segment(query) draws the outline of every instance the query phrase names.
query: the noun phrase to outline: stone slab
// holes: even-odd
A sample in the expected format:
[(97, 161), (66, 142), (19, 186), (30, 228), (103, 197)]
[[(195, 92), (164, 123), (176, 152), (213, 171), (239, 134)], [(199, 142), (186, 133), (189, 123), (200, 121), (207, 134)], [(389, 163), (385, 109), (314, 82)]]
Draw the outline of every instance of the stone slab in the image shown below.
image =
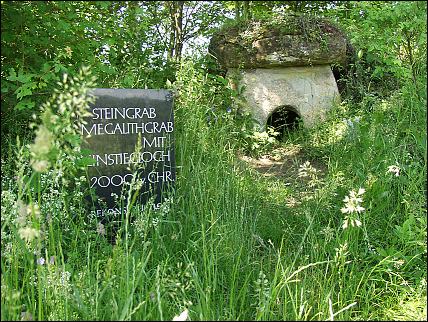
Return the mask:
[[(143, 206), (151, 197), (155, 197), (155, 205), (159, 204), (162, 200), (163, 191), (172, 187), (175, 180), (175, 162), (173, 132), (174, 127), (173, 118), (173, 99), (170, 91), (166, 90), (142, 89), (113, 89), (99, 88), (90, 90), (96, 99), (94, 104), (89, 107), (93, 115), (86, 119), (87, 123), (80, 129), (85, 142), (83, 147), (92, 151), (90, 155), (97, 163), (88, 167), (88, 172), (91, 188), (95, 189), (97, 197), (93, 202), (97, 216), (107, 217), (116, 217), (121, 213), (121, 209), (112, 194), (119, 196), (126, 191), (126, 185), (132, 181), (132, 173), (137, 174), (142, 181), (142, 186), (137, 198), (137, 205)], [(139, 143), (141, 149), (136, 153), (136, 147)]]
[(277, 109), (284, 106), (291, 106), (301, 118), (305, 127), (311, 127), (315, 124), (324, 120), (327, 111), (336, 103), (340, 102), (340, 96), (334, 76), (329, 65), (320, 65), (316, 66), (310, 66), (279, 68), (262, 69), (262, 68), (242, 70), (232, 69), (228, 69), (228, 77), (235, 78), (237, 74), (239, 84), (244, 85), (243, 97), (245, 98), (248, 107), (261, 130), (265, 129), (267, 120), (272, 113)]
[(209, 45), (209, 51), (223, 68), (244, 68), (242, 69), (306, 66), (333, 64), (346, 65), (348, 42), (343, 32), (331, 23), (323, 19), (306, 16), (297, 16), (289, 15), (280, 19), (261, 21), (255, 20), (233, 26), (223, 28), (214, 33)]

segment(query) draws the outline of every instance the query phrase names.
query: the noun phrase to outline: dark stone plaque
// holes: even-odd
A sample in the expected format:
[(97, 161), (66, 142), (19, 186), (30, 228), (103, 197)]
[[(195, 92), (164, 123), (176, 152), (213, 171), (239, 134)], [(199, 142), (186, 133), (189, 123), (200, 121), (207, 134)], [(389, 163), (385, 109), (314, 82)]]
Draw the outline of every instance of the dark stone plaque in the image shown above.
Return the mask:
[(92, 117), (85, 119), (87, 124), (82, 125), (80, 131), (85, 141), (84, 148), (90, 149), (90, 156), (95, 160), (94, 164), (88, 167), (90, 187), (94, 189), (97, 197), (92, 200), (97, 217), (108, 218), (118, 218), (126, 205), (126, 197), (124, 203), (118, 204), (114, 195), (119, 197), (127, 192), (129, 185), (135, 175), (140, 181), (141, 186), (135, 205), (144, 207), (150, 199), (155, 201), (150, 205), (157, 210), (168, 191), (173, 187), (175, 179), (175, 161), (173, 135), (174, 128), (173, 113), (173, 97), (170, 91), (166, 90), (140, 89), (94, 89), (90, 92), (97, 98), (91, 108)]

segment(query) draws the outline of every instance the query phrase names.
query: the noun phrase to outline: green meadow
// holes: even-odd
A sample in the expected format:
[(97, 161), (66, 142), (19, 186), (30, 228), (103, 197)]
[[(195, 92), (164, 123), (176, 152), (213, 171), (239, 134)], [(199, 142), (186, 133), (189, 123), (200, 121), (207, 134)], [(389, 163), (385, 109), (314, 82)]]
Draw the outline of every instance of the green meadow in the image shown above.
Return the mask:
[[(156, 34), (154, 26), (169, 27), (165, 2), (64, 2), (2, 2), (1, 285), (1, 320), (354, 320), (427, 320), (427, 136), (426, 3), (414, 1), (394, 2), (352, 2), (327, 9), (322, 13), (342, 27), (355, 49), (354, 60), (338, 81), (342, 101), (330, 109), (325, 120), (308, 129), (302, 125), (279, 134), (256, 132), (240, 91), (232, 90), (204, 49), (177, 57), (142, 54), (121, 52), (115, 44), (141, 37), (149, 43)], [(159, 210), (132, 208), (140, 188), (134, 181), (119, 197), (130, 210), (123, 213), (119, 230), (89, 214), (86, 198), (89, 193), (85, 157), (80, 148), (82, 141), (75, 126), (76, 117), (85, 117), (91, 98), (86, 89), (93, 88), (165, 88), (174, 92), (176, 186)], [(240, 1), (184, 1), (184, 6), (197, 7), (199, 23), (211, 35), (206, 21), (225, 19), (213, 12), (238, 12)], [(276, 16), (259, 2), (249, 2), (252, 15)], [(316, 1), (301, 14), (319, 14), (324, 2)], [(107, 42), (111, 46), (110, 54), (93, 55)], [(256, 160), (270, 160), (271, 167), (261, 169)], [(123, 23), (121, 29), (103, 27)], [(90, 37), (83, 30), (96, 30)], [(76, 38), (69, 40), (66, 29)], [(279, 8), (283, 1), (274, 1)]]

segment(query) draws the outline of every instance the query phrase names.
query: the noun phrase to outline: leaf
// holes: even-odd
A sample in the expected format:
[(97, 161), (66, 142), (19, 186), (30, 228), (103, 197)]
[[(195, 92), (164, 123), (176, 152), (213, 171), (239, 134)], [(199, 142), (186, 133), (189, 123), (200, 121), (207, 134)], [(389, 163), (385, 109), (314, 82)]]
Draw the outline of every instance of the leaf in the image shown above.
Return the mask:
[(6, 42), (4, 43), (12, 42), (15, 38), (17, 36), (9, 32), (2, 32), (1, 36), (2, 38), (2, 42)]
[(129, 75), (126, 75), (123, 81), (124, 86), (127, 86), (132, 87), (134, 83), (134, 76), (131, 74), (127, 74)]
[(9, 88), (6, 84), (6, 86), (2, 86), (1, 89), (1, 93), (8, 93), (9, 92)]
[(114, 46), (116, 44), (116, 40), (114, 38), (110, 38), (106, 40), (107, 44), (107, 45), (112, 46)]
[(101, 8), (106, 9), (110, 6), (110, 1), (97, 1), (95, 2), (101, 6)]
[(86, 166), (84, 167), (91, 165), (96, 164), (96, 160), (91, 157), (82, 157), (81, 159), (77, 159), (76, 162), (77, 165), (80, 166)]
[(79, 135), (67, 134), (65, 136), (64, 134), (64, 139), (68, 142), (74, 146), (78, 146), (79, 145), (81, 141), (81, 137)]
[(15, 81), (17, 80), (17, 76), (15, 71), (14, 68), (10, 68), (9, 71), (9, 75), (10, 76), (6, 77), (6, 79), (11, 81)]
[(70, 28), (70, 24), (67, 22), (63, 20), (59, 20), (61, 21), (58, 21), (58, 27), (61, 29), (65, 30), (69, 30)]
[(384, 68), (380, 66), (376, 66), (374, 71), (373, 72), (372, 76), (375, 77), (380, 77), (384, 75)]
[(17, 94), (17, 97), (19, 100), (26, 96), (32, 95), (32, 89), (33, 89), (37, 88), (37, 84), (34, 82), (28, 82), (30, 83), (26, 83), (16, 89), (14, 93)]
[(49, 72), (50, 68), (51, 70), (51, 65), (47, 62), (46, 61), (43, 65), (42, 70), (43, 73), (45, 73)]
[(48, 72), (42, 76), (41, 79), (46, 82), (50, 81), (51, 79), (55, 79), (56, 77), (55, 73), (51, 72)]
[(144, 15), (146, 12), (143, 8), (139, 7), (138, 6), (135, 10), (135, 14), (138, 15)]
[(23, 73), (22, 69), (18, 72), (18, 76), (16, 73), (14, 69), (15, 68), (10, 68), (9, 71), (9, 76), (5, 79), (12, 81), (17, 81), (22, 83), (26, 83), (30, 81), (32, 77), (33, 77), (36, 75), (31, 73), (27, 74)]
[(60, 71), (66, 72), (68, 71), (66, 67), (60, 63), (56, 61), (54, 65), (54, 70), (56, 73)]
[(114, 67), (107, 65), (103, 64), (98, 68), (103, 72), (104, 72), (108, 74), (114, 74), (116, 72), (114, 68)]
[(83, 148), (82, 150), (81, 148), (81, 154), (85, 156), (87, 156), (93, 154), (93, 151), (91, 149), (87, 149)]
[(228, 85), (229, 81), (223, 77), (222, 76), (218, 76), (217, 79), (220, 83), (226, 86)]
[(38, 84), (38, 88), (41, 88), (39, 89), (46, 87), (47, 85), (47, 83), (40, 81)]
[(28, 99), (25, 99), (21, 101), (14, 107), (16, 110), (20, 110), (31, 109), (35, 106), (35, 102), (32, 101)]

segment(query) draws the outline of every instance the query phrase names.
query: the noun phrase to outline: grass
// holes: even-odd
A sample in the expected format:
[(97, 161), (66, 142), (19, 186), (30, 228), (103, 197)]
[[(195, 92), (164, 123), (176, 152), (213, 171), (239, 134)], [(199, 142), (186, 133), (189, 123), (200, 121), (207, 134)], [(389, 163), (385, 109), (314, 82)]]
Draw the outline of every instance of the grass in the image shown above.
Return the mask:
[[(170, 320), (188, 308), (190, 320), (387, 320), (426, 319), (426, 95), (419, 101), (410, 85), (386, 100), (377, 99), (369, 108), (347, 101), (333, 108), (326, 122), (313, 129), (297, 131), (276, 146), (286, 151), (299, 146), (304, 153), (293, 160), (296, 170), (307, 160), (313, 160), (310, 166), (325, 165), (323, 172), (304, 177), (289, 176), (287, 186), (282, 177), (265, 177), (237, 159), (247, 146), (229, 114), (218, 112), (217, 122), (207, 122), (206, 114), (214, 106), (221, 106), (226, 95), (210, 93), (217, 85), (189, 64), (178, 74), (175, 111), (177, 179), (173, 201), (160, 212), (150, 211), (131, 213), (136, 219), (120, 229), (115, 245), (97, 231), (97, 220), (89, 217), (83, 203), (85, 181), (70, 176), (73, 190), (56, 181), (56, 168), (29, 181), (29, 155), (24, 150), (10, 146), (10, 151), (17, 151), (17, 164), (2, 160), (2, 195), (1, 320), (37, 319), (137, 320)], [(366, 209), (356, 215), (362, 226), (343, 229), (345, 196), (361, 187), (365, 189), (362, 205)], [(23, 226), (30, 226), (41, 233), (27, 242), (21, 238)], [(398, 177), (387, 169), (396, 164), (400, 169)], [(26, 224), (20, 227), (19, 216), (25, 216)], [(344, 119), (353, 120), (353, 126), (347, 125)]]

